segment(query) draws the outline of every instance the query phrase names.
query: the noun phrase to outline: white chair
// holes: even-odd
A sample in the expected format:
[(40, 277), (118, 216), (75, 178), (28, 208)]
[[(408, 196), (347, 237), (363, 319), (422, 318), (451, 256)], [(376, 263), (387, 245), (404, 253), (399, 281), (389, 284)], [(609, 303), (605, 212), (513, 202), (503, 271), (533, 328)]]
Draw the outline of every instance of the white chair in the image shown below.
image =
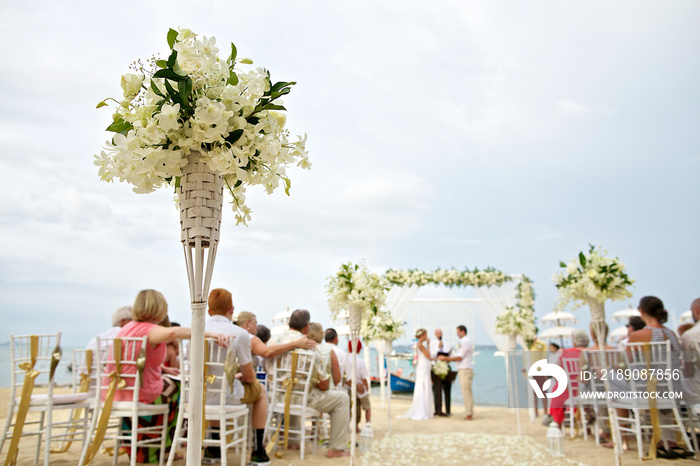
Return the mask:
[[(670, 341), (666, 340), (662, 342), (640, 343), (628, 343), (624, 352), (626, 363), (625, 370), (629, 369), (631, 373), (648, 374), (651, 369), (656, 374), (664, 374), (656, 379), (656, 393), (667, 393), (679, 391), (674, 385), (673, 370), (679, 368), (678, 364), (672, 364), (672, 357), (676, 357), (671, 350)], [(650, 433), (654, 430), (650, 420), (651, 414), (650, 399), (643, 397), (635, 397), (631, 396), (612, 400), (611, 404), (613, 408), (628, 410), (628, 416), (616, 416), (618, 431), (632, 433), (636, 436), (638, 453), (641, 460), (644, 456), (643, 443), (643, 437), (645, 433)], [(655, 398), (657, 411), (671, 410), (673, 414), (672, 419), (664, 420), (662, 415), (659, 421), (661, 430), (677, 430), (689, 451), (693, 451), (693, 447), (689, 441), (680, 411), (678, 398)], [(630, 393), (638, 393), (647, 392), (648, 375), (644, 378), (629, 377)], [(615, 391), (615, 384), (611, 385)]]
[[(94, 399), (94, 409), (89, 431), (88, 440), (83, 448), (79, 465), (88, 464), (98, 451), (103, 441), (114, 441), (113, 465), (117, 463), (119, 449), (123, 447), (130, 449), (132, 466), (136, 464), (136, 448), (160, 448), (159, 464), (163, 466), (167, 434), (168, 404), (151, 404), (138, 402), (141, 385), (140, 366), (145, 360), (145, 349), (147, 344), (147, 336), (138, 338), (98, 339), (98, 356), (96, 360), (97, 388)], [(162, 423), (148, 427), (139, 427), (138, 418), (142, 416), (162, 416)], [(111, 384), (116, 384), (116, 393), (131, 401), (113, 401), (110, 407), (107, 399), (102, 401), (102, 395), (107, 396)], [(122, 429), (122, 418), (129, 418), (131, 422), (131, 430)], [(116, 419), (116, 426), (109, 427), (109, 419)], [(114, 377), (118, 372), (120, 377)]]
[[(308, 396), (310, 391), (315, 362), (319, 351), (307, 351), (298, 349), (276, 357), (268, 366), (268, 391), (270, 398), (265, 436), (269, 442), (274, 441), (276, 448), (283, 439), (285, 426), (282, 424), (285, 412), (285, 399), (290, 381), (296, 380), (291, 389), (291, 400), (289, 408), (289, 414), (294, 417), (294, 421), (288, 427), (289, 436), (300, 440), (300, 459), (304, 459), (306, 441), (312, 441), (312, 453), (315, 453), (321, 416), (320, 412), (308, 406)], [(274, 425), (277, 429), (277, 436), (273, 436)], [(293, 372), (293, 362), (296, 358), (296, 367)]]
[(564, 405), (565, 415), (568, 415), (569, 421), (570, 438), (576, 437), (576, 410), (578, 409), (579, 416), (581, 420), (582, 428), (584, 436), (584, 440), (587, 440), (587, 427), (585, 415), (583, 412), (583, 403), (579, 396), (580, 388), (580, 380), (579, 358), (561, 358), (561, 362), (568, 378), (568, 383), (567, 388), (569, 396)]
[[(207, 403), (204, 408), (204, 416), (203, 421), (208, 423), (207, 432), (202, 442), (202, 447), (219, 447), (221, 452), (221, 465), (227, 466), (227, 453), (229, 448), (235, 447), (239, 453), (241, 466), (247, 465), (247, 446), (249, 419), (249, 410), (246, 404), (230, 404), (226, 402), (232, 391), (232, 387), (226, 375), (225, 365), (237, 366), (237, 358), (233, 350), (234, 346), (233, 341), (235, 337), (229, 337), (228, 349), (219, 346), (215, 339), (206, 339), (205, 375), (205, 386)], [(181, 392), (176, 431), (168, 460), (169, 466), (173, 464), (178, 446), (187, 442), (187, 432), (184, 426), (185, 421), (190, 418), (189, 392), (191, 383), (190, 374), (190, 364), (188, 359), (180, 357), (180, 366)], [(180, 355), (189, 354), (189, 351), (185, 352), (181, 341), (180, 343)], [(218, 422), (218, 426), (212, 426), (211, 422)], [(209, 434), (218, 434), (218, 438), (210, 438), (217, 436)]]
[[(54, 373), (61, 357), (60, 344), (61, 333), (33, 335), (10, 335), (11, 368), (11, 387), (10, 402), (6, 421), (0, 441), (0, 452), (7, 439), (11, 439), (8, 455), (15, 456), (21, 437), (36, 436), (35, 463), (39, 462), (42, 440), (44, 444), (44, 465), (50, 465), (51, 443), (71, 441), (77, 439), (84, 443), (87, 426), (87, 416), (74, 419), (70, 416), (71, 410), (88, 407), (87, 394), (54, 394)], [(54, 417), (54, 412), (60, 410), (62, 415)], [(26, 404), (22, 405), (23, 398)]]
[[(585, 398), (585, 403), (591, 406), (595, 418), (593, 423), (596, 446), (600, 444), (600, 436), (601, 428), (608, 425), (609, 417), (609, 413), (605, 396), (598, 397), (597, 394), (603, 394), (607, 391), (604, 380), (607, 376), (602, 373), (611, 369), (617, 368), (619, 361), (624, 359), (620, 351), (585, 350), (586, 370), (591, 376), (587, 383), (589, 389), (585, 391), (590, 395)], [(579, 396), (583, 402), (584, 398), (581, 393)], [(580, 384), (580, 390), (584, 390)]]

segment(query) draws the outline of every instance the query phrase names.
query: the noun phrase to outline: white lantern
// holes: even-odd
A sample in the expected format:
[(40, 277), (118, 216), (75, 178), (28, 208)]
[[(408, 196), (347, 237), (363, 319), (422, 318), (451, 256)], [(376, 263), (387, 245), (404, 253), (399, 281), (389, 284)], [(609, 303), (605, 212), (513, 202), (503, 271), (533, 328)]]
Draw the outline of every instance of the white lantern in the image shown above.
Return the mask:
[(361, 453), (365, 453), (370, 451), (374, 436), (370, 423), (366, 423), (362, 430), (360, 434), (360, 449)]
[(548, 450), (551, 456), (558, 457), (564, 457), (564, 435), (561, 429), (556, 422), (552, 422), (549, 427), (546, 434), (547, 440)]

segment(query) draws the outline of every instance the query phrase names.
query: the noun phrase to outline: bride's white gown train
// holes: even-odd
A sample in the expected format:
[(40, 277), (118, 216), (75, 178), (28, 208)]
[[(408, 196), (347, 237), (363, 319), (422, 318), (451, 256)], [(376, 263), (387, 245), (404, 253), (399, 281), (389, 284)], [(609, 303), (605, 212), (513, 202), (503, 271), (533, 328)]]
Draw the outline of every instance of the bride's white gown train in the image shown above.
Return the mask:
[(431, 380), (431, 361), (418, 349), (416, 349), (418, 357), (415, 372), (415, 385), (411, 407), (405, 414), (398, 417), (416, 420), (426, 420), (434, 417), (434, 407)]

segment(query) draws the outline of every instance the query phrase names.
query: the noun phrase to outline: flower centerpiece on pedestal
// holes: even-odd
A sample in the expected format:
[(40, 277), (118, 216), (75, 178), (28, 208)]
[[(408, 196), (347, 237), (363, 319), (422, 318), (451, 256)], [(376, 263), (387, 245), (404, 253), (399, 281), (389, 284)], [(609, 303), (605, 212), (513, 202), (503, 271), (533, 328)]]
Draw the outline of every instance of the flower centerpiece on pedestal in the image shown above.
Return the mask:
[(272, 82), (269, 72), (265, 68), (238, 69), (253, 62), (249, 58), (237, 59), (237, 48), (231, 43), (228, 59), (219, 58), (215, 37), (200, 37), (188, 29), (170, 30), (166, 38), (171, 51), (167, 60), (152, 58), (143, 63), (140, 59), (131, 65), (132, 72), (121, 76), (122, 99), (106, 99), (98, 104), (98, 108), (107, 105), (107, 100), (115, 101), (116, 109), (106, 130), (115, 133), (99, 156), (95, 156), (101, 179), (109, 182), (116, 179), (132, 184), (136, 193), (147, 193), (168, 184), (177, 188), (191, 153), (201, 153), (201, 160), (214, 172), (221, 176), (232, 198), (232, 205), (238, 224), (248, 224), (251, 212), (245, 202), (246, 186), (263, 185), (268, 193), (272, 193), (282, 181), (288, 194), (291, 184), (284, 167), (294, 163), (303, 168), (310, 168), (304, 137), (290, 142), (281, 97), (289, 93), (295, 82)]
[[(357, 350), (357, 344), (363, 320), (364, 311), (368, 310), (375, 316), (379, 313), (379, 309), (385, 302), (388, 285), (385, 279), (369, 271), (363, 261), (357, 264), (348, 263), (341, 265), (336, 273), (328, 278), (327, 286), (328, 304), (331, 311), (331, 317), (335, 320), (340, 312), (347, 309), (349, 313), (348, 320), (352, 345), (352, 371), (351, 400), (356, 400), (356, 359), (354, 355)], [(356, 429), (351, 430), (351, 452), (352, 460), (350, 464), (354, 463), (356, 440)], [(356, 425), (356, 410), (353, 409), (351, 415), (351, 425)]]
[(237, 223), (247, 225), (252, 212), (246, 204), (245, 193), (248, 186), (263, 185), (270, 194), (282, 184), (289, 195), (290, 183), (285, 167), (294, 164), (302, 168), (310, 168), (304, 137), (290, 142), (281, 97), (289, 93), (294, 82), (272, 82), (268, 71), (263, 68), (241, 69), (253, 62), (248, 58), (238, 60), (236, 47), (232, 44), (227, 59), (220, 59), (215, 37), (200, 37), (188, 29), (170, 30), (166, 36), (170, 52), (166, 60), (153, 57), (145, 62), (139, 60), (130, 65), (133, 72), (121, 76), (122, 98), (103, 100), (97, 107), (107, 106), (107, 100), (115, 101), (116, 107), (107, 131), (115, 133), (95, 161), (101, 179), (110, 182), (116, 179), (132, 184), (136, 193), (148, 193), (166, 185), (174, 187), (179, 198), (181, 235), (186, 261), (192, 312), (192, 339), (190, 404), (192, 411), (188, 436), (188, 464), (200, 464), (201, 423), (203, 383), (204, 314), (218, 245), (224, 186), (230, 194)]
[(554, 274), (553, 281), (560, 293), (555, 305), (555, 311), (563, 310), (569, 304), (575, 309), (585, 304), (589, 306), (599, 345), (604, 345), (600, 338), (605, 320), (605, 313), (604, 304), (606, 300), (620, 301), (633, 296), (628, 288), (635, 282), (627, 276), (624, 264), (617, 258), (609, 258), (606, 251), (589, 244), (589, 253), (580, 252), (577, 258), (568, 263), (560, 262), (560, 267), (565, 270)]

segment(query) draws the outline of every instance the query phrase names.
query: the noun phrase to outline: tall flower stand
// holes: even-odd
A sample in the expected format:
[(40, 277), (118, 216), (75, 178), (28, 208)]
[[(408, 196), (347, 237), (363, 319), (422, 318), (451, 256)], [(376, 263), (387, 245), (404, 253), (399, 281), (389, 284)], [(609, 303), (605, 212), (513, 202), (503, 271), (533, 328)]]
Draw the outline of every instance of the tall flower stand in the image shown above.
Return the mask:
[(353, 405), (356, 401), (357, 397), (357, 375), (356, 362), (357, 348), (364, 306), (354, 304), (349, 306), (349, 310), (348, 323), (350, 332), (351, 344), (351, 355), (352, 359), (351, 380), (352, 380), (350, 402), (352, 407), (351, 412), (351, 449), (350, 462), (351, 466), (355, 466), (356, 452), (356, 436), (357, 411)]
[(190, 385), (189, 404), (190, 413), (188, 429), (187, 465), (201, 465), (203, 395), (204, 337), (204, 326), (207, 301), (219, 239), (224, 183), (222, 177), (215, 173), (201, 160), (202, 156), (201, 152), (193, 151), (189, 157), (189, 163), (184, 167), (179, 193), (181, 236), (185, 257), (191, 301), (192, 316), (191, 321)]
[(387, 385), (387, 380), (384, 369), (387, 365), (386, 357), (391, 354), (393, 342), (392, 339), (376, 340), (374, 344), (379, 356), (379, 370), (378, 370), (380, 386), (380, 396), (381, 406), (385, 408), (385, 393)]

